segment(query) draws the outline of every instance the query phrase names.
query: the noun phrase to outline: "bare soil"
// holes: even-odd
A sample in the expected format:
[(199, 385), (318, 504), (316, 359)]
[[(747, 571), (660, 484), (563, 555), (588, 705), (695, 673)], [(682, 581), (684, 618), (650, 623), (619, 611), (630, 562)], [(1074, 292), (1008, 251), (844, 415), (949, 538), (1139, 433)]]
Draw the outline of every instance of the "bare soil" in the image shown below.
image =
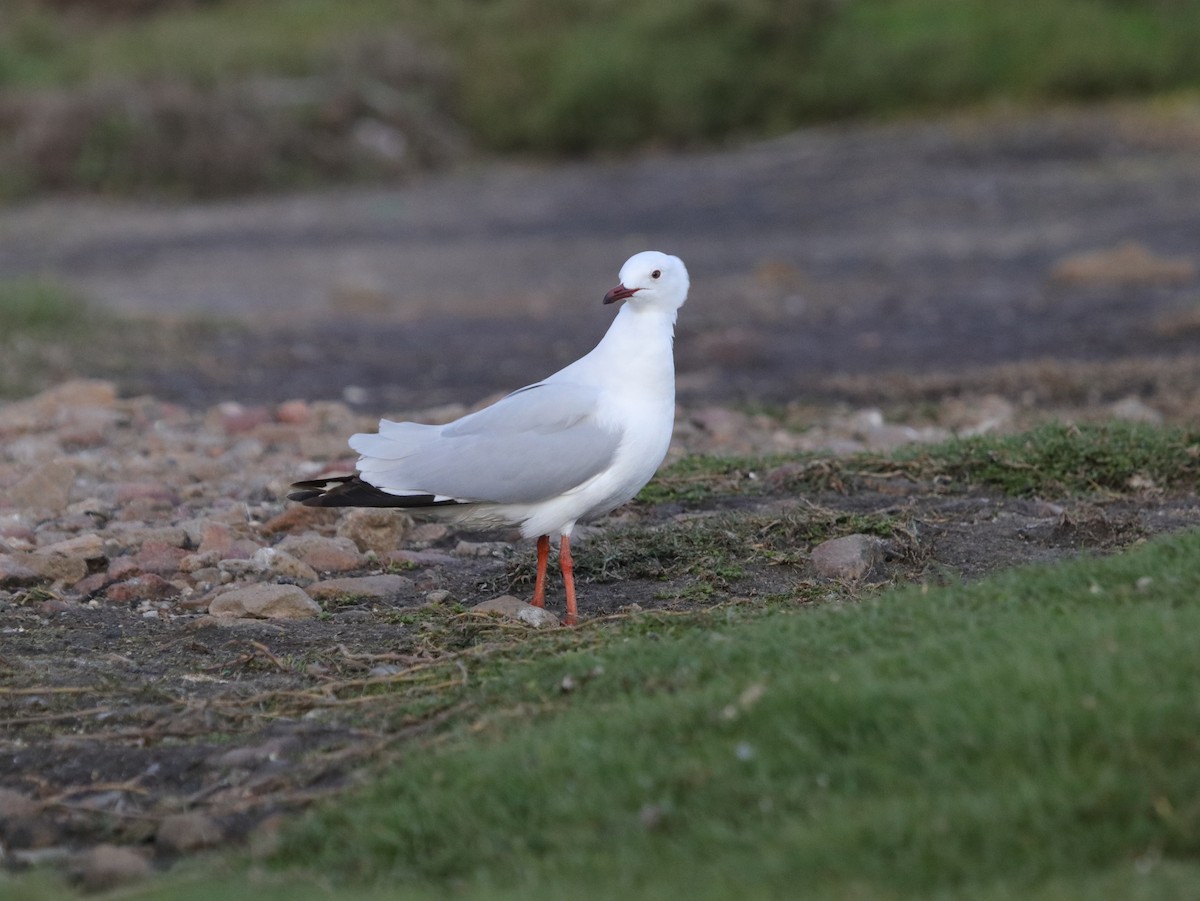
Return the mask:
[[(78, 348), (66, 370), (116, 379), (125, 395), (149, 394), (199, 411), (223, 400), (269, 405), (291, 398), (344, 400), (367, 415), (476, 400), (539, 378), (588, 349), (608, 320), (599, 300), (627, 254), (651, 246), (682, 255), (695, 285), (677, 333), (682, 421), (709, 407), (756, 410), (782, 431), (827, 427), (850, 409), (877, 404), (895, 421), (955, 429), (998, 395), (1009, 403), (1001, 429), (1056, 416), (1101, 419), (1117, 412), (1171, 422), (1194, 421), (1200, 389), (1200, 130), (1184, 111), (1111, 108), (1085, 112), (816, 130), (725, 152), (560, 166), (496, 164), (398, 190), (339, 192), (183, 208), (56, 200), (0, 211), (0, 277), (52, 272), (123, 315), (151, 317), (170, 356), (143, 344), (132, 361), (108, 348)], [(11, 864), (51, 858), (103, 840), (142, 845), (167, 862), (175, 852), (159, 833), (166, 816), (199, 810), (219, 826), (222, 842), (268, 837), (276, 818), (353, 782), (354, 775), (461, 712), (439, 701), (438, 687), (468, 677), (475, 661), (525, 641), (523, 627), (481, 620), (453, 606), (528, 588), (518, 557), (450, 555), (461, 535), (447, 534), (420, 548), (441, 555), (408, 571), (413, 591), (390, 599), (333, 604), (312, 621), (219, 623), (182, 604), (149, 618), (135, 604), (99, 603), (67, 590), (21, 589), (0, 602), (0, 781), (33, 806), (1, 820), (0, 837)], [(971, 579), (1008, 566), (1118, 549), (1161, 532), (1200, 525), (1200, 503), (1194, 493), (1018, 501), (967, 489), (879, 482), (806, 499), (769, 489), (747, 499), (735, 487), (707, 502), (633, 506), (602, 526), (580, 549), (582, 638), (616, 618), (720, 603), (777, 604), (815, 596), (806, 542), (785, 560), (752, 565), (705, 593), (702, 575), (670, 567), (612, 579), (604, 574), (604, 542), (627, 526), (688, 529), (692, 517), (875, 514), (895, 522), (887, 558), (863, 584), (826, 586), (841, 598), (880, 584)], [(745, 449), (694, 425), (681, 430), (678, 450)], [(286, 505), (257, 483), (245, 490), (274, 513)], [(429, 591), (448, 591), (446, 602), (429, 606)]]

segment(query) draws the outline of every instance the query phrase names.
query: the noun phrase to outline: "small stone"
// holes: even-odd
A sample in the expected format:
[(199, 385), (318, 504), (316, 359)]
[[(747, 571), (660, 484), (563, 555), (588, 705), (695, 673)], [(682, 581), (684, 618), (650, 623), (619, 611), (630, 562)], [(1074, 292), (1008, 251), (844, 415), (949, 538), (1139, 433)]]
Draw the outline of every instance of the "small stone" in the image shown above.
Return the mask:
[(347, 538), (328, 538), (311, 533), (307, 533), (300, 535), (288, 535), (277, 545), (277, 549), (288, 552), (310, 566), (318, 572), (345, 572), (361, 568), (365, 562), (353, 541)]
[(455, 562), (454, 557), (443, 552), (430, 550), (419, 551), (405, 550), (393, 550), (380, 558), (383, 563), (391, 563), (412, 566), (434, 566), (450, 564)]
[(250, 617), (270, 619), (291, 619), (310, 618), (321, 613), (321, 608), (304, 590), (294, 585), (278, 584), (259, 584), (225, 592), (211, 602), (208, 613), (216, 617)]
[(251, 856), (256, 859), (264, 859), (274, 856), (280, 847), (282, 840), (282, 831), (288, 821), (285, 814), (269, 814), (253, 828), (247, 838)]
[(130, 849), (103, 843), (81, 854), (75, 859), (74, 874), (85, 890), (93, 892), (105, 891), (149, 876), (151, 871), (149, 862), (141, 855)]
[(35, 552), (24, 557), (23, 562), (43, 579), (62, 582), (66, 584), (74, 584), (83, 579), (88, 573), (88, 563), (86, 559), (76, 556), (68, 556), (57, 554), (43, 554)]
[(415, 592), (415, 586), (412, 580), (404, 576), (391, 574), (381, 574), (372, 576), (339, 578), (320, 581), (308, 587), (308, 594), (318, 600), (342, 597), (358, 597), (370, 600), (391, 601), (403, 596), (412, 596)]
[(43, 579), (33, 568), (29, 566), (24, 555), (19, 556), (15, 555), (0, 554), (0, 588), (16, 588), (35, 584)]
[(467, 557), (489, 557), (502, 556), (510, 545), (504, 542), (473, 542), (460, 540), (454, 549), (453, 553), (458, 556)]
[(1135, 396), (1128, 396), (1112, 404), (1110, 408), (1110, 413), (1114, 418), (1122, 421), (1157, 425), (1162, 423), (1164, 418), (1161, 412), (1151, 407)]
[(72, 586), (74, 591), (86, 597), (96, 593), (107, 587), (114, 580), (105, 572), (97, 572), (89, 575)]
[(560, 625), (558, 617), (543, 608), (533, 606), (511, 595), (505, 595), (476, 604), (470, 609), (476, 613), (497, 613), (505, 617), (525, 624), (537, 629), (557, 627)]
[(718, 443), (730, 443), (745, 434), (749, 426), (749, 417), (742, 412), (714, 406), (695, 411), (690, 418), (692, 423), (708, 434)]
[(178, 496), (171, 487), (162, 483), (150, 481), (134, 481), (118, 483), (114, 486), (114, 501), (119, 506), (127, 506), (137, 501), (148, 501), (150, 508), (174, 506), (180, 502)]
[(814, 548), (811, 555), (812, 564), (818, 575), (831, 579), (858, 580), (864, 577), (883, 560), (883, 551), (881, 542), (875, 537), (862, 534), (854, 534), (823, 542)]
[(442, 523), (422, 523), (411, 530), (408, 537), (411, 542), (426, 545), (435, 543), (444, 539), (450, 534), (450, 528)]
[(0, 823), (21, 817), (33, 816), (39, 812), (41, 808), (37, 801), (27, 795), (15, 790), (6, 788), (0, 788)]
[(92, 532), (56, 542), (36, 549), (38, 554), (58, 554), (66, 556), (78, 556), (89, 561), (100, 560), (105, 557), (104, 541), (99, 534)]
[(396, 675), (404, 670), (400, 666), (393, 664), (380, 664), (370, 669), (367, 674), (369, 678), (383, 678)]
[(233, 543), (233, 536), (231, 527), (227, 523), (217, 522), (206, 522), (201, 529), (201, 538), (197, 550), (199, 554), (213, 553), (223, 556), (228, 552)]
[(147, 541), (133, 558), (142, 572), (166, 576), (175, 575), (180, 569), (180, 565), (187, 552), (182, 548), (155, 541)]
[(60, 614), (66, 612), (71, 609), (71, 605), (61, 599), (55, 598), (50, 598), (38, 605), (38, 613), (42, 616), (50, 616)]
[(114, 558), (109, 565), (107, 572), (111, 581), (118, 581), (128, 579), (141, 573), (141, 568), (138, 563), (135, 555), (127, 555)]
[(105, 590), (105, 595), (108, 600), (117, 603), (128, 603), (147, 600), (162, 600), (177, 596), (180, 592), (176, 586), (154, 573), (146, 573), (129, 579), (111, 584)]
[(185, 548), (189, 546), (188, 532), (184, 528), (175, 526), (146, 526), (140, 523), (110, 524), (104, 533), (106, 544), (119, 550), (135, 551), (147, 543), (154, 542), (174, 547)]
[(319, 577), (316, 571), (310, 566), (287, 552), (274, 548), (267, 547), (257, 549), (250, 558), (251, 565), (277, 578), (289, 579), (306, 585), (316, 581)]
[(235, 402), (226, 402), (217, 406), (214, 412), (217, 422), (227, 435), (236, 435), (251, 431), (258, 426), (271, 421), (272, 417), (271, 412), (265, 407), (259, 406), (247, 407)]
[(259, 528), (264, 535), (272, 535), (284, 532), (290, 533), (305, 532), (323, 525), (332, 525), (338, 518), (338, 511), (331, 508), (307, 507), (300, 504), (290, 504), (284, 511), (268, 520)]
[(64, 460), (56, 460), (37, 467), (6, 491), (6, 501), (16, 507), (49, 512), (53, 514), (62, 513), (68, 506), (70, 493), (76, 474), (75, 466)]
[(183, 853), (214, 846), (223, 840), (223, 830), (214, 819), (200, 812), (188, 812), (165, 817), (160, 824), (155, 835), (155, 845), (169, 853)]
[(296, 425), (307, 425), (313, 418), (312, 410), (307, 402), (303, 400), (289, 400), (276, 407), (275, 416), (276, 421)]
[(412, 523), (411, 517), (401, 512), (387, 509), (362, 508), (349, 510), (339, 522), (336, 533), (340, 537), (349, 538), (361, 552), (373, 551), (382, 556), (397, 547)]
[(220, 552), (215, 549), (186, 555), (179, 560), (179, 572), (194, 574), (204, 569), (216, 567), (222, 558)]
[(295, 741), (276, 737), (256, 745), (236, 747), (209, 758), (205, 762), (207, 766), (218, 768), (229, 768), (252, 769), (286, 760), (295, 746)]
[(444, 589), (435, 589), (426, 593), (424, 601), (428, 604), (439, 604), (444, 603), (452, 598), (452, 593)]

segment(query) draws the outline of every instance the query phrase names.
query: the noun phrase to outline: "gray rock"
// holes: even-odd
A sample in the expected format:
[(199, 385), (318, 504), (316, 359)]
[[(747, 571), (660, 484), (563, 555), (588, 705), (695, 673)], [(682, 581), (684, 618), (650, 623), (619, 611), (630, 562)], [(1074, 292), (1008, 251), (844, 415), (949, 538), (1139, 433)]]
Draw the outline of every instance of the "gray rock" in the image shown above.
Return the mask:
[(148, 877), (151, 871), (150, 865), (146, 858), (130, 849), (103, 843), (80, 854), (75, 860), (73, 869), (76, 877), (85, 890), (95, 892), (107, 890)]
[(384, 509), (361, 508), (348, 511), (337, 525), (337, 536), (352, 540), (358, 550), (364, 553), (372, 551), (381, 556), (395, 549), (412, 525), (412, 518), (400, 511)]
[(224, 839), (223, 830), (215, 820), (205, 814), (198, 812), (189, 812), (164, 817), (156, 832), (155, 841), (156, 846), (170, 853), (183, 853), (217, 845)]
[(875, 537), (863, 534), (854, 534), (823, 542), (814, 548), (811, 555), (811, 562), (817, 574), (826, 578), (842, 580), (860, 580), (869, 574), (872, 569), (882, 563), (884, 554), (882, 543)]
[(309, 565), (286, 551), (270, 547), (264, 547), (255, 551), (250, 559), (251, 564), (260, 570), (278, 578), (282, 578), (305, 584), (315, 582), (319, 577), (317, 572)]
[(362, 567), (365, 561), (354, 542), (348, 538), (328, 538), (310, 532), (298, 535), (288, 535), (276, 546), (277, 550), (284, 551), (301, 560), (318, 572), (344, 572)]
[(475, 542), (460, 540), (454, 548), (454, 554), (463, 557), (494, 557), (503, 556), (510, 546), (505, 542), (492, 541), (482, 542)]
[(1124, 421), (1157, 425), (1163, 422), (1163, 414), (1158, 410), (1148, 405), (1136, 396), (1130, 395), (1110, 405), (1110, 412), (1114, 418)]
[(25, 555), (14, 555), (0, 554), (0, 587), (7, 588), (15, 588), (34, 584), (42, 579), (37, 571), (29, 566)]
[(250, 617), (268, 619), (296, 619), (313, 617), (321, 612), (320, 606), (302, 589), (294, 585), (272, 584), (258, 584), (225, 592), (211, 602), (208, 612), (214, 617)]
[(83, 557), (58, 554), (35, 553), (23, 557), (21, 562), (34, 571), (43, 579), (62, 582), (66, 584), (73, 584), (83, 579), (88, 573), (88, 561)]
[(474, 613), (495, 613), (538, 629), (558, 627), (560, 624), (557, 616), (543, 608), (536, 607), (510, 595), (505, 595), (479, 603), (470, 609)]
[(70, 492), (74, 482), (76, 471), (74, 465), (65, 460), (55, 460), (37, 467), (8, 490), (6, 500), (8, 504), (18, 508), (33, 510), (46, 511), (52, 514), (62, 513), (68, 506)]
[(412, 596), (415, 592), (415, 584), (410, 578), (394, 574), (382, 574), (362, 577), (350, 577), (324, 580), (308, 586), (308, 594), (318, 600), (340, 597), (360, 597), (373, 600), (393, 600), (402, 596)]

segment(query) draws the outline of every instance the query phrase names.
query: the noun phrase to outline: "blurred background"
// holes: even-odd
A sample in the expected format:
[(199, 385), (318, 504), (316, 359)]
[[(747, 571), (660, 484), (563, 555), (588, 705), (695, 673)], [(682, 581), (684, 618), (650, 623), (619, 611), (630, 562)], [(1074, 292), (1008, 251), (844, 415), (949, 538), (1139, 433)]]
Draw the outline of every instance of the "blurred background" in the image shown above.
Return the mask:
[(1200, 350), (1200, 0), (439, 0), (5, 0), (0, 7), (0, 396), (17, 397), (74, 374), (114, 378), (126, 393), (147, 391), (188, 404), (336, 397), (376, 410), (472, 399), (537, 378), (590, 348), (611, 316), (598, 302), (627, 255), (650, 246), (685, 256), (695, 289), (680, 324), (681, 395), (685, 400), (775, 406), (801, 402), (900, 403), (912, 411), (933, 397), (994, 391), (1035, 403), (1110, 402), (1134, 395), (1168, 418), (1192, 416)]

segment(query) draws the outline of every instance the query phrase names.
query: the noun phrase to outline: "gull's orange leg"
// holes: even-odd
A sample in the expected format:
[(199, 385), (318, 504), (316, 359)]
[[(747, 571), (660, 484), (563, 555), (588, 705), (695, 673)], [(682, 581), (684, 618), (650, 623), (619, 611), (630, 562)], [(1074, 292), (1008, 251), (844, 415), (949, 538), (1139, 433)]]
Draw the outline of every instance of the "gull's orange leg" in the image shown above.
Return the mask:
[(550, 544), (549, 535), (542, 535), (537, 540), (537, 571), (534, 595), (531, 604), (537, 607), (544, 607), (545, 584)]
[(566, 615), (563, 623), (569, 626), (577, 624), (577, 613), (576, 598), (573, 571), (573, 563), (570, 551), (569, 537), (565, 534), (561, 536), (559, 561), (563, 577), (566, 596)]

